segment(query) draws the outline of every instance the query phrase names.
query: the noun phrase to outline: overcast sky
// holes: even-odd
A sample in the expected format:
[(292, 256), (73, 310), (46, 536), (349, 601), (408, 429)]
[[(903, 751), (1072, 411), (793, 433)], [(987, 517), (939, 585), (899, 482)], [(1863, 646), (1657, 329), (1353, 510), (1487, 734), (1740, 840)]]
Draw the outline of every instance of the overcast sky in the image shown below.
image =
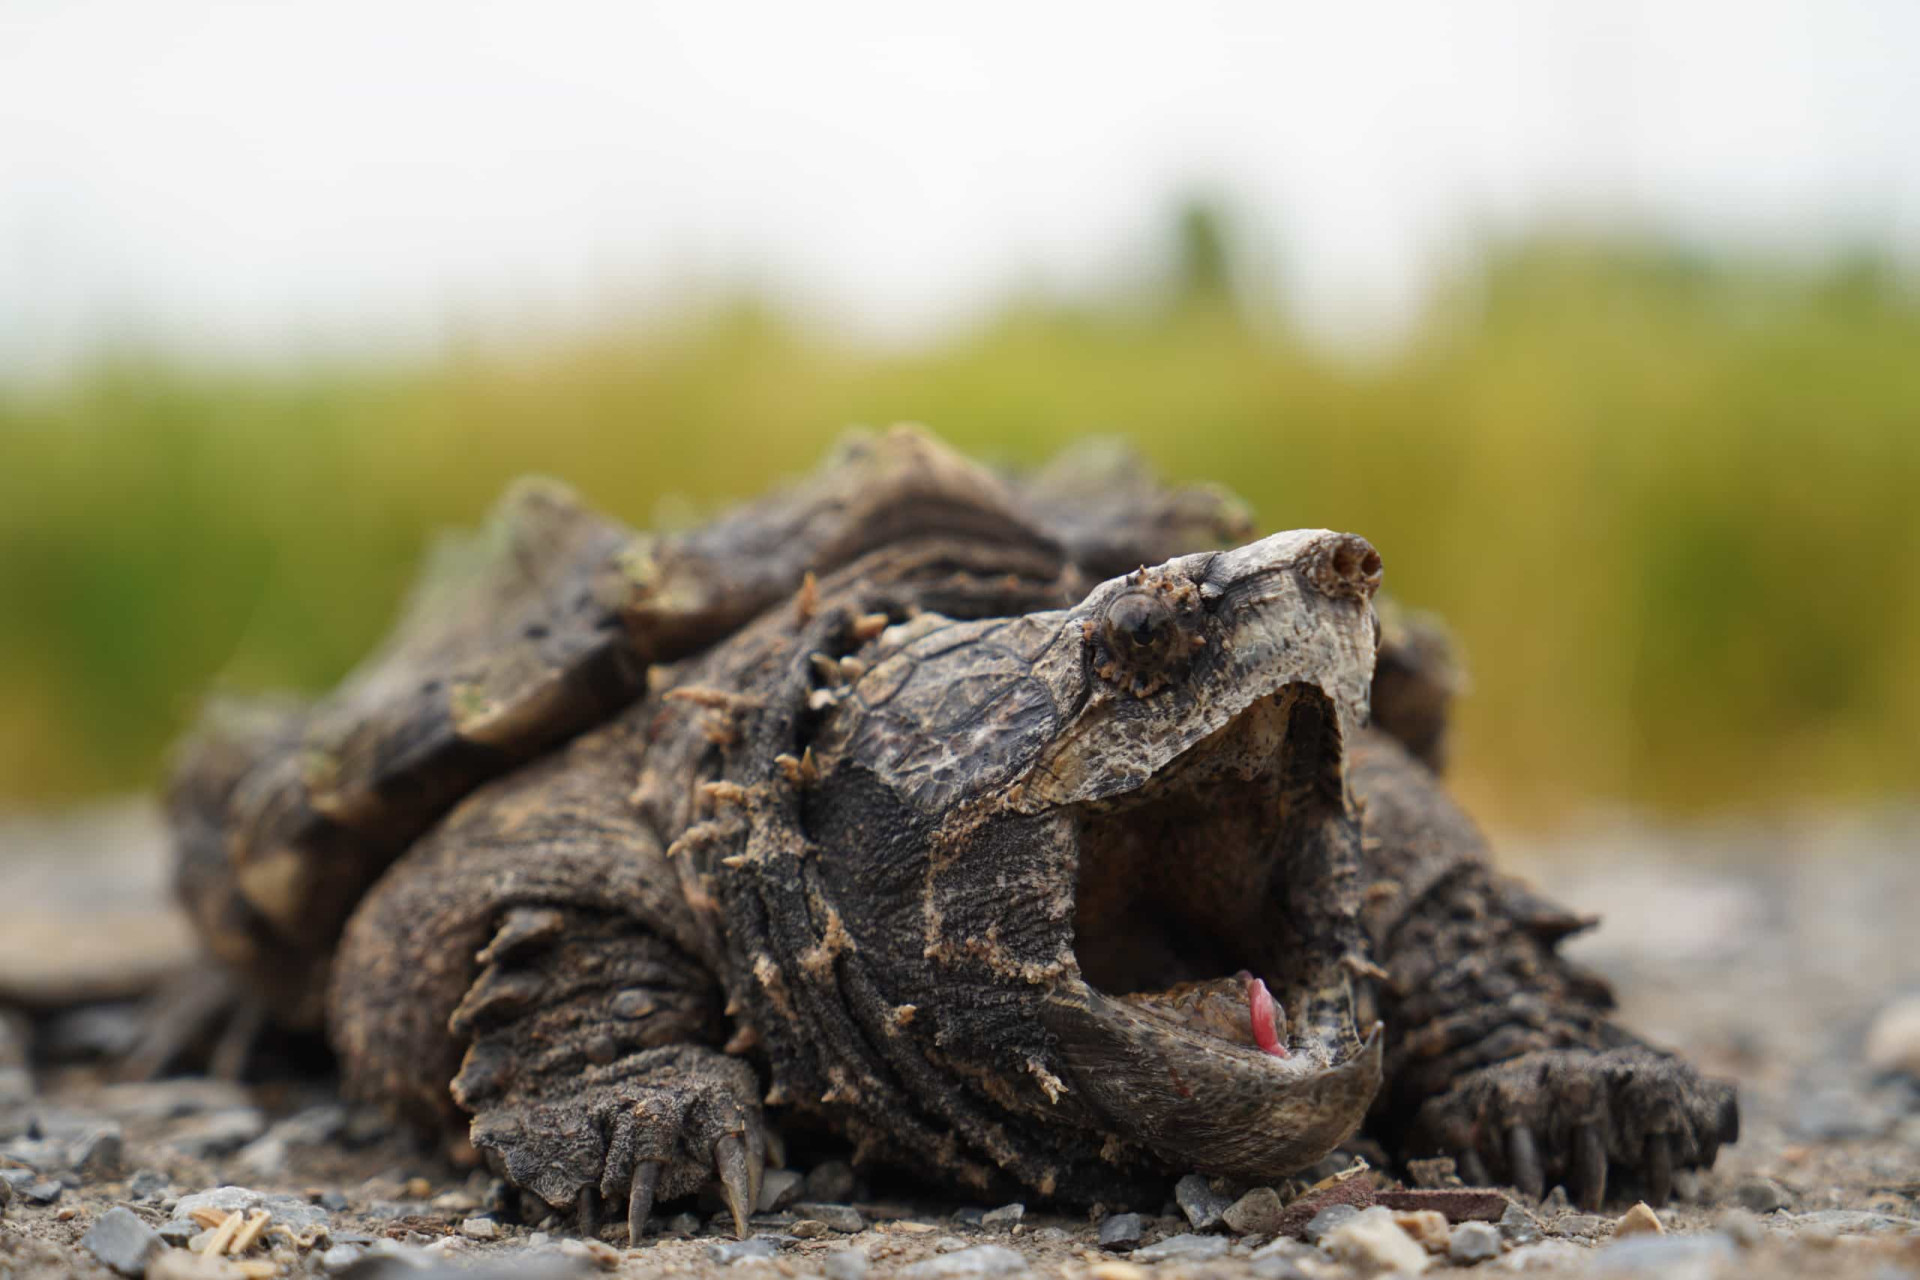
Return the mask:
[(189, 348), (252, 353), (433, 338), (451, 315), (546, 324), (701, 281), (760, 282), (859, 332), (914, 338), (963, 321), (1012, 289), (1036, 282), (1086, 289), (1141, 265), (1179, 192), (1206, 188), (1229, 196), (1310, 321), (1345, 334), (1401, 316), (1432, 267), (1483, 228), (1545, 214), (1650, 219), (1706, 239), (1800, 249), (1862, 236), (1910, 252), (1920, 237), (1920, 5), (1910, 0), (1420, 0), (1408, 3), (824, 3), (485, 3), (457, 0), (0, 0), (0, 369), (53, 365), (107, 336), (137, 333)]

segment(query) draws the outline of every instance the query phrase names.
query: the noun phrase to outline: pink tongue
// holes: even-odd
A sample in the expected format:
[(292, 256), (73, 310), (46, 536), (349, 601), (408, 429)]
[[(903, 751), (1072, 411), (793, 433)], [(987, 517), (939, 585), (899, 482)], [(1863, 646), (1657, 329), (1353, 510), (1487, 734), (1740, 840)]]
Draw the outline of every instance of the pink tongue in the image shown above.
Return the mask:
[(1275, 1023), (1278, 1006), (1262, 979), (1251, 976), (1248, 980), (1248, 999), (1253, 1036), (1258, 1047), (1269, 1054), (1283, 1058), (1290, 1057), (1289, 1051), (1278, 1039)]

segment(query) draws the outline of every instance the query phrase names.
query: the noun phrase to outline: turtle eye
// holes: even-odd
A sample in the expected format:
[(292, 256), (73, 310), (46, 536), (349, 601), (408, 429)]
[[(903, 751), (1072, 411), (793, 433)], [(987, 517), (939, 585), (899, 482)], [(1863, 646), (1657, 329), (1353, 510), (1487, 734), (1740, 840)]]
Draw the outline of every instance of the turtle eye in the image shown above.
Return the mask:
[(1176, 628), (1171, 608), (1156, 596), (1141, 592), (1129, 592), (1118, 597), (1109, 605), (1106, 616), (1106, 626), (1110, 640), (1119, 652), (1144, 655), (1163, 649)]

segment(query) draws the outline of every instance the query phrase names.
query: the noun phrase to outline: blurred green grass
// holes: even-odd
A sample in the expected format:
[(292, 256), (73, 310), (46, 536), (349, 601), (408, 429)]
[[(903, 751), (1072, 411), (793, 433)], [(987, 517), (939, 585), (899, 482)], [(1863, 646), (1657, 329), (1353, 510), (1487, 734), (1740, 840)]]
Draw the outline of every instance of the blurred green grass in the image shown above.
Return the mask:
[(1127, 437), (1170, 478), (1222, 480), (1252, 502), (1265, 526), (1325, 525), (1364, 532), (1382, 551), (1392, 592), (1452, 623), (1473, 675), (1456, 754), (1463, 789), (1496, 822), (1535, 822), (1595, 801), (1683, 811), (1913, 792), (1920, 771), (1920, 306), (1894, 270), (1871, 256), (1814, 267), (1702, 258), (1661, 244), (1545, 236), (1498, 245), (1447, 283), (1404, 343), (1370, 361), (1337, 358), (1275, 325), (1246, 323), (1215, 280), (1173, 296), (1079, 305), (1029, 298), (961, 337), (905, 352), (820, 336), (750, 302), (504, 351), (477, 344), (409, 364), (318, 364), (292, 370), (201, 367), (128, 355), (101, 359), (55, 387), (0, 387), (0, 802), (35, 805), (153, 781), (166, 747), (208, 689), (324, 688), (381, 634), (432, 530), (474, 521), (514, 474), (555, 473), (627, 520), (686, 519), (809, 466), (845, 424), (922, 420), (965, 449), (997, 461), (1034, 462), (1087, 432)]

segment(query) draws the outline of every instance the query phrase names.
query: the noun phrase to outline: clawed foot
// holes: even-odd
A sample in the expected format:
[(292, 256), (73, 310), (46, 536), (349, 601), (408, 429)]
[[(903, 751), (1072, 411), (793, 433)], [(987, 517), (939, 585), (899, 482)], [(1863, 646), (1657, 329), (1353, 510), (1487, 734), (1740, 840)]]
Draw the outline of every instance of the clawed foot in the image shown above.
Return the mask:
[(1682, 1061), (1639, 1045), (1603, 1051), (1560, 1049), (1535, 1052), (1474, 1072), (1420, 1108), (1413, 1130), (1413, 1149), (1452, 1154), (1463, 1180), (1479, 1185), (1505, 1181), (1536, 1200), (1553, 1184), (1562, 1184), (1582, 1209), (1595, 1210), (1605, 1201), (1610, 1175), (1636, 1181), (1650, 1203), (1659, 1207), (1670, 1198), (1674, 1169), (1713, 1166), (1720, 1145), (1738, 1140), (1738, 1103), (1731, 1083), (1703, 1079)]
[(629, 1240), (638, 1243), (655, 1200), (672, 1200), (714, 1184), (728, 1207), (737, 1233), (744, 1238), (770, 1154), (778, 1165), (778, 1144), (758, 1110), (758, 1082), (748, 1063), (704, 1048), (681, 1046), (636, 1053), (611, 1064), (593, 1067), (534, 1096), (512, 1094), (480, 1110), (471, 1128), (471, 1141), (501, 1176), (560, 1211), (572, 1208), (582, 1236), (597, 1236), (605, 1206), (625, 1204)]

